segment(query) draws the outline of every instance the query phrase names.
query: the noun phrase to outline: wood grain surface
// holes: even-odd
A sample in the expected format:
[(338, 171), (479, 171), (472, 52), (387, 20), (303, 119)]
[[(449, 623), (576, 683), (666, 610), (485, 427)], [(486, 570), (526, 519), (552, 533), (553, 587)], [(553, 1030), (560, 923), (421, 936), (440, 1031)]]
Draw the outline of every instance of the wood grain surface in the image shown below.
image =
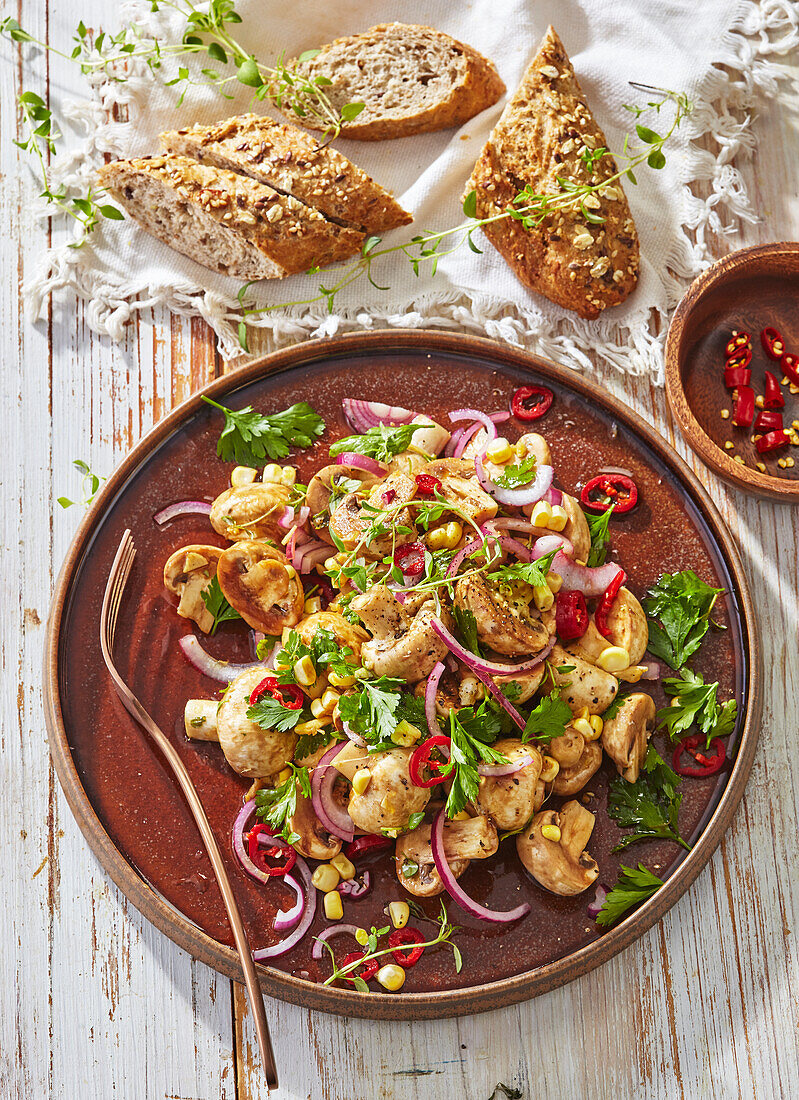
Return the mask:
[[(27, 157), (15, 148), (14, 99), (24, 86), (58, 99), (71, 84), (66, 62), (34, 54), (23, 74), (5, 43), (0, 64), (1, 396), (3, 413), (0, 737), (0, 836), (3, 840), (0, 915), (0, 1099), (5, 1100), (266, 1100), (243, 990), (191, 960), (129, 907), (92, 858), (61, 796), (48, 758), (41, 703), (40, 671), (43, 629), (54, 578), (80, 516), (53, 505), (56, 497), (80, 492), (72, 460), (81, 457), (105, 473), (168, 408), (222, 369), (206, 326), (158, 312), (140, 316), (119, 346), (92, 335), (79, 302), (60, 300), (37, 326), (24, 317), (20, 281), (32, 274), (50, 231), (30, 213), (33, 185)], [(333, 1018), (275, 1002), (267, 1006), (281, 1074), (281, 1100), (488, 1100), (499, 1080), (521, 1090), (526, 1100), (792, 1097), (799, 1095), (797, 918), (799, 877), (795, 864), (799, 771), (793, 755), (799, 729), (798, 510), (752, 498), (722, 484), (690, 452), (666, 413), (663, 392), (597, 364), (598, 377), (651, 421), (694, 467), (738, 539), (762, 617), (766, 674), (764, 728), (752, 777), (732, 828), (699, 880), (659, 926), (609, 964), (567, 987), (516, 1008), (434, 1023), (394, 1024)], [(718, 254), (745, 243), (799, 237), (797, 102), (787, 98), (769, 101), (757, 123), (761, 150), (745, 171), (761, 222), (716, 243)], [(19, 0), (5, 8), (38, 35), (66, 42), (90, 5), (74, 0)]]

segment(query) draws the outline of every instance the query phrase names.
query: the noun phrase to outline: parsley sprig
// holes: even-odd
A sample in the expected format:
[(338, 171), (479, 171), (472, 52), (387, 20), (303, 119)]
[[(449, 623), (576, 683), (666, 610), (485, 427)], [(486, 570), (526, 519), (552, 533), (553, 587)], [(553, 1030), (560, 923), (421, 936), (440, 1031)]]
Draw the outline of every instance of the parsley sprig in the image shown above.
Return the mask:
[(718, 597), (724, 591), (706, 584), (692, 569), (673, 574), (663, 573), (641, 602), (649, 620), (649, 651), (666, 662), (672, 668), (677, 670), (683, 667), (688, 659), (699, 647), (709, 627), (711, 613)]
[(664, 761), (654, 746), (649, 744), (642, 772), (634, 783), (630, 783), (618, 775), (610, 784), (608, 800), (608, 813), (621, 828), (630, 828), (634, 831), (625, 835), (613, 850), (619, 851), (642, 839), (664, 839), (674, 841), (690, 852), (692, 846), (680, 835), (678, 827), (678, 812), (683, 798), (678, 789), (681, 781), (676, 774)]
[(563, 735), (567, 727), (572, 722), (572, 713), (570, 708), (560, 697), (559, 691), (555, 689), (549, 695), (544, 697), (529, 714), (522, 736), (522, 742), (536, 741), (542, 743), (548, 743), (555, 738)]
[(608, 894), (597, 918), (597, 923), (603, 927), (609, 927), (616, 923), (625, 913), (649, 899), (664, 884), (662, 879), (651, 872), (641, 862), (636, 869), (622, 865), (617, 882)]
[(604, 566), (611, 541), (609, 533), (609, 522), (616, 504), (611, 504), (607, 510), (598, 514), (583, 511), (588, 525), (591, 541), (591, 545), (588, 558), (586, 563), (588, 567)]
[(534, 480), (536, 475), (536, 458), (531, 455), (524, 459), (518, 464), (507, 465), (503, 468), (502, 473), (493, 479), (495, 484), (508, 489), (513, 489), (527, 484)]
[(281, 733), (288, 732), (294, 729), (301, 720), (308, 721), (308, 715), (304, 713), (304, 708), (293, 709), (285, 706), (276, 698), (265, 694), (258, 698), (255, 703), (249, 706), (246, 712), (247, 718), (256, 723), (264, 730)]
[(686, 733), (695, 722), (706, 737), (706, 748), (714, 737), (726, 737), (734, 731), (737, 715), (737, 703), (733, 698), (720, 704), (716, 698), (720, 683), (705, 684), (703, 677), (687, 668), (682, 668), (678, 678), (667, 678), (663, 680), (664, 691), (675, 700), (668, 706), (658, 711), (657, 716), (659, 723), (667, 728), (670, 739), (677, 739)]
[(450, 711), (450, 763), (441, 769), (441, 774), (452, 775), (453, 781), (446, 803), (446, 816), (452, 818), (463, 810), (468, 803), (476, 798), (479, 792), (478, 763), (497, 764), (508, 764), (508, 758), (491, 747), (501, 732), (501, 725), (496, 712), (484, 701), (477, 707), (469, 707)]
[(267, 823), (275, 834), (281, 836), (290, 844), (295, 844), (301, 837), (290, 829), (289, 820), (296, 812), (298, 789), (300, 797), (311, 799), (310, 776), (307, 767), (298, 767), (290, 763), (292, 775), (278, 786), (272, 789), (260, 789), (256, 795), (256, 815), (259, 821)]
[(217, 454), (222, 460), (252, 467), (257, 466), (266, 458), (273, 461), (287, 457), (292, 446), (309, 448), (325, 430), (325, 422), (307, 402), (301, 402), (277, 413), (266, 415), (258, 413), (248, 406), (241, 410), (232, 410), (203, 395), (201, 400), (224, 413), (225, 423), (217, 444)]
[(359, 663), (353, 659), (353, 652), (351, 648), (340, 643), (331, 630), (321, 627), (314, 634), (306, 645), (296, 630), (291, 630), (282, 649), (278, 651), (275, 660), (276, 675), (282, 684), (297, 683), (293, 667), (304, 657), (309, 656), (317, 672), (330, 671), (343, 678), (356, 674), (360, 669)]
[(210, 583), (200, 594), (207, 609), (214, 619), (213, 625), (208, 633), (213, 637), (217, 629), (221, 622), (241, 620), (242, 616), (230, 604), (223, 594), (217, 576), (213, 575)]
[(415, 432), (425, 425), (409, 424), (393, 426), (381, 424), (371, 428), (365, 433), (344, 438), (334, 443), (329, 450), (331, 458), (346, 452), (353, 452), (367, 456), (379, 461), (389, 462), (395, 455), (407, 450)]
[(408, 691), (404, 680), (382, 676), (377, 678), (360, 680), (354, 688), (347, 691), (339, 700), (339, 713), (344, 722), (367, 741), (370, 751), (382, 751), (397, 748), (391, 737), (403, 721), (423, 731), (426, 727), (424, 701)]

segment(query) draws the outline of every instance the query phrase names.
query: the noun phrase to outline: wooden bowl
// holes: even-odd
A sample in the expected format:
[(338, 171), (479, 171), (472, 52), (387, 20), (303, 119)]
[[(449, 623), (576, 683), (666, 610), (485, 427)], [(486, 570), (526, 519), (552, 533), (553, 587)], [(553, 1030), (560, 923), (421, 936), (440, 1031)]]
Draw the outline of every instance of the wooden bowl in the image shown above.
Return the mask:
[[(266, 357), (213, 382), (202, 392), (233, 407), (251, 403), (266, 411), (308, 398), (326, 418), (329, 440), (346, 434), (340, 400), (351, 395), (413, 405), (434, 414), (464, 403), (487, 409), (504, 404), (515, 386), (538, 381), (552, 388), (556, 398), (544, 424), (564, 487), (582, 484), (602, 463), (630, 467), (641, 490), (641, 504), (613, 528), (613, 544), (621, 560), (635, 563), (633, 586), (642, 591), (662, 572), (691, 567), (727, 592), (716, 607), (725, 629), (709, 635), (693, 667), (738, 700), (739, 715), (723, 772), (685, 785), (680, 827), (695, 846), (689, 854), (667, 841), (648, 841), (619, 854), (611, 851), (622, 834), (604, 811), (612, 766), (592, 779), (590, 805), (598, 814), (590, 848), (608, 882), (615, 881), (619, 863), (644, 861), (667, 881), (651, 899), (605, 934), (585, 914), (589, 898), (558, 898), (534, 886), (511, 849), (495, 877), (470, 868), (467, 887), (479, 901), (500, 910), (529, 899), (531, 916), (510, 931), (477, 920), (449, 904), (467, 965), (460, 977), (445, 953), (425, 955), (409, 974), (406, 991), (397, 997), (328, 987), (303, 978), (312, 962), (309, 936), (301, 958), (286, 956), (261, 969), (262, 988), (273, 997), (346, 1016), (395, 1019), (431, 1019), (497, 1008), (543, 993), (580, 976), (629, 946), (659, 919), (688, 888), (717, 847), (743, 794), (759, 733), (762, 687), (757, 620), (737, 549), (712, 501), (692, 472), (650, 426), (592, 382), (547, 361), (485, 339), (432, 332), (389, 331), (305, 342)], [(164, 598), (161, 563), (177, 544), (209, 540), (207, 520), (188, 516), (159, 529), (151, 517), (170, 500), (217, 495), (228, 483), (229, 469), (213, 457), (221, 417), (195, 395), (159, 423), (129, 454), (107, 481), (79, 528), (57, 584), (48, 627), (45, 661), (45, 712), (53, 761), (70, 807), (92, 850), (127, 899), (179, 946), (225, 975), (241, 980), (240, 965), (200, 842), (179, 790), (143, 733), (118, 702), (101, 663), (98, 640), (99, 609), (110, 563), (124, 527), (131, 527), (139, 551), (117, 631), (116, 657), (120, 670), (185, 760), (220, 840), (248, 932), (258, 947), (282, 898), (250, 881), (235, 861), (229, 844), (230, 826), (249, 782), (231, 772), (217, 746), (187, 742), (182, 729), (183, 700), (216, 688), (176, 654), (177, 640), (187, 630)], [(360, 924), (381, 923), (384, 902), (402, 894), (392, 865), (381, 858), (369, 863), (376, 887), (351, 914)], [(221, 629), (208, 648), (228, 660), (244, 660), (248, 639), (239, 631)], [(323, 454), (326, 442), (295, 457), (302, 479)], [(651, 687), (657, 704), (666, 701), (660, 684)], [(489, 960), (477, 958), (484, 943), (490, 947)], [(424, 903), (435, 912), (438, 898)], [(312, 932), (325, 925), (318, 915)]]
[[(799, 449), (792, 446), (768, 456), (759, 455), (751, 439), (753, 429), (734, 428), (732, 421), (721, 417), (721, 409), (732, 409), (731, 395), (724, 383), (724, 348), (734, 329), (752, 333), (752, 383), (756, 393), (762, 392), (765, 369), (783, 378), (778, 364), (767, 358), (761, 346), (760, 331), (771, 325), (784, 335), (787, 350), (799, 354), (799, 242), (778, 242), (740, 250), (715, 262), (694, 281), (675, 311), (666, 343), (666, 390), (669, 403), (689, 446), (723, 479), (749, 492), (787, 503), (799, 503), (799, 460), (793, 468), (779, 468), (777, 458), (799, 457)], [(786, 426), (799, 417), (799, 394), (791, 395), (786, 385), (783, 389), (786, 405), (781, 411)], [(765, 474), (754, 467), (759, 460), (768, 468)], [(733, 450), (723, 448), (727, 440), (736, 444)], [(734, 461), (733, 454), (742, 456), (746, 465)]]

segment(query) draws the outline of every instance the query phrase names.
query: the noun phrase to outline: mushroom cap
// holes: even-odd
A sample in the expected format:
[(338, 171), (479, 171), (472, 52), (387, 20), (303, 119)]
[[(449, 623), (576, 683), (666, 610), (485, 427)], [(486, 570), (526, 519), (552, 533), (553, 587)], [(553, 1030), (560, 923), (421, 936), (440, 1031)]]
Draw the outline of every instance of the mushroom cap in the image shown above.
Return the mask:
[(519, 453), (522, 453), (522, 447), (526, 455), (531, 455), (535, 458), (537, 466), (544, 465), (552, 465), (552, 459), (551, 451), (548, 443), (544, 437), (538, 433), (524, 433), (516, 443)]
[[(577, 655), (566, 651), (559, 645), (554, 645), (548, 660), (554, 682), (559, 689), (561, 698), (570, 708), (574, 715), (586, 706), (591, 714), (601, 714), (614, 700), (618, 692), (619, 682), (616, 677)], [(561, 673), (557, 670), (563, 665), (571, 666), (568, 672)]]
[(544, 677), (547, 668), (546, 663), (542, 661), (540, 665), (529, 672), (507, 676), (492, 676), (493, 681), (502, 689), (513, 683), (519, 685), (519, 691), (513, 700), (516, 705), (523, 704), (531, 699), (540, 685)]
[(266, 730), (247, 717), (250, 694), (264, 677), (264, 668), (253, 668), (243, 672), (232, 681), (220, 704), (217, 716), (217, 724), (220, 745), (230, 766), (241, 775), (251, 778), (258, 778), (274, 775), (282, 770), (292, 759), (297, 737), (293, 731), (279, 732)]
[(257, 482), (227, 489), (214, 501), (210, 516), (210, 522), (215, 531), (231, 541), (267, 538), (277, 541), (286, 534), (278, 522), (289, 500), (290, 489), (282, 484)]
[[(358, 481), (361, 485), (361, 490), (367, 490), (380, 480), (379, 476), (350, 465), (333, 463), (326, 466), (316, 472), (308, 485), (305, 502), (311, 511), (312, 525), (320, 537), (333, 546), (333, 540), (327, 529), (329, 520), (328, 507), (333, 487), (344, 481)], [(358, 492), (351, 486), (349, 491)]]
[[(370, 621), (367, 625), (375, 636), (361, 647), (363, 664), (378, 676), (382, 675), (404, 679), (408, 683), (415, 683), (429, 675), (436, 663), (448, 654), (447, 647), (434, 632), (430, 622), (436, 617), (437, 608), (434, 600), (426, 601), (410, 620), (390, 592), (390, 598), (400, 611), (394, 627), (390, 605), (381, 621), (376, 601), (383, 598), (377, 590), (389, 591), (383, 586), (374, 586), (368, 592), (352, 601), (351, 607), (360, 614), (369, 607)], [(452, 627), (451, 615), (443, 605), (439, 616), (448, 628)]]
[(619, 773), (629, 782), (633, 783), (637, 780), (647, 752), (648, 742), (654, 727), (656, 715), (656, 706), (651, 696), (643, 693), (631, 693), (624, 700), (616, 715), (604, 724), (601, 739), (602, 746), (615, 764)]
[(217, 572), (220, 588), (230, 604), (252, 628), (274, 636), (280, 635), (284, 627), (290, 627), (299, 622), (304, 610), (304, 591), (300, 580), (295, 571), (289, 572), (285, 556), (265, 541), (255, 540), (239, 540), (226, 549), (218, 559)]
[(413, 515), (409, 509), (394, 510), (400, 505), (413, 499), (417, 488), (414, 478), (402, 472), (396, 472), (375, 483), (365, 499), (360, 492), (347, 494), (333, 510), (329, 524), (330, 531), (349, 551), (357, 547), (376, 519), (376, 509), (392, 508), (392, 518), (397, 526), (407, 528), (407, 532), (399, 538), (389, 533), (373, 539), (359, 551), (364, 557), (379, 558), (394, 551), (396, 545), (413, 542), (416, 537)]
[(498, 653), (507, 656), (524, 656), (537, 653), (549, 643), (549, 633), (535, 611), (524, 613), (510, 604), (496, 585), (489, 584), (481, 574), (475, 574), (458, 579), (455, 586), (455, 606), (463, 610), (471, 611), (475, 617), (478, 636), (481, 642)]
[(488, 817), (499, 830), (512, 831), (529, 821), (534, 811), (534, 804), (537, 786), (543, 762), (541, 753), (535, 745), (527, 744), (516, 738), (502, 738), (492, 747), (513, 762), (530, 755), (533, 761), (514, 774), (503, 776), (481, 776), (479, 780), (479, 790), (476, 802), (480, 812)]
[(550, 740), (547, 751), (558, 763), (561, 768), (569, 768), (577, 764), (584, 751), (585, 740), (582, 734), (572, 726), (567, 726), (563, 734)]
[[(597, 879), (599, 872), (598, 865), (585, 849), (591, 835), (595, 821), (594, 815), (576, 801), (569, 801), (558, 810), (549, 809), (539, 812), (528, 827), (517, 836), (517, 851), (525, 867), (540, 885), (551, 892), (561, 896), (573, 896), (586, 890)], [(558, 842), (546, 839), (540, 830), (547, 825), (559, 826), (561, 836)]]
[(562, 506), (566, 512), (568, 518), (562, 534), (572, 543), (574, 560), (583, 562), (587, 561), (591, 546), (591, 537), (587, 521), (577, 499), (569, 494), (563, 493)]
[(608, 635), (605, 644), (623, 647), (629, 652), (631, 665), (636, 665), (641, 661), (648, 645), (649, 635), (647, 620), (644, 610), (635, 595), (625, 587), (621, 587), (608, 615), (607, 620)]
[(371, 773), (371, 779), (363, 794), (358, 794), (351, 789), (348, 808), (350, 816), (357, 829), (379, 835), (383, 829), (397, 829), (406, 826), (412, 814), (423, 811), (430, 798), (431, 790), (415, 786), (411, 781), (409, 771), (410, 749), (398, 747), (384, 752), (369, 753), (366, 766)]
[[(425, 897), (435, 896), (443, 891), (444, 887), (434, 862), (431, 845), (431, 825), (423, 824), (416, 829), (397, 838), (395, 852), (395, 866), (398, 879), (403, 888), (416, 896)], [(497, 852), (499, 841), (496, 827), (484, 817), (478, 816), (467, 820), (445, 822), (443, 831), (444, 849), (448, 864), (456, 878), (464, 872), (472, 859), (488, 858)], [(416, 863), (419, 869), (415, 875), (407, 878), (401, 872), (406, 859)]]
[(552, 784), (552, 791), (559, 796), (571, 796), (582, 790), (598, 770), (602, 762), (602, 749), (599, 741), (586, 741), (582, 752), (576, 763), (570, 766), (562, 766)]
[(207, 633), (213, 627), (214, 619), (202, 599), (202, 593), (206, 591), (211, 583), (216, 572), (218, 560), (222, 552), (219, 547), (200, 544), (189, 544), (174, 552), (167, 560), (164, 567), (164, 584), (168, 591), (179, 597), (177, 612), (181, 617), (192, 619), (202, 631)]
[(295, 813), (288, 819), (289, 829), (301, 838), (293, 844), (303, 857), (321, 860), (331, 859), (341, 851), (342, 843), (341, 839), (329, 833), (314, 812), (311, 799), (304, 797), (298, 783)]

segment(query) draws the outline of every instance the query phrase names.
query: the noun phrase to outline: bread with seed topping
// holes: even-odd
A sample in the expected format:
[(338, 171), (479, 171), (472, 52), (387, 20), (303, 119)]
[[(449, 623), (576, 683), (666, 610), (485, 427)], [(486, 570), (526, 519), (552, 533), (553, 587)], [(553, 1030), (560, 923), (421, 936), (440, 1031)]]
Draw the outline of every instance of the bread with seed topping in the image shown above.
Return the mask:
[(241, 174), (202, 164), (181, 155), (168, 155), (112, 162), (99, 171), (100, 182), (133, 219), (148, 232), (182, 254), (219, 273), (247, 280), (272, 279), (306, 271), (313, 265), (325, 266), (360, 252), (365, 237), (361, 232), (336, 224), (294, 198)]
[[(588, 107), (564, 47), (553, 28), (549, 27), (526, 73), (479, 156), (466, 190), (475, 192), (477, 217), (486, 218), (508, 209), (519, 192), (529, 185), (532, 194), (563, 195), (560, 178), (580, 184), (600, 184), (618, 172), (614, 161), (608, 154), (595, 161), (589, 172), (580, 155), (607, 146), (606, 138)], [(528, 228), (510, 216), (483, 227), (483, 232), (505, 258), (524, 285), (586, 319), (596, 319), (604, 309), (621, 303), (637, 285), (640, 242), (620, 180), (615, 180), (584, 201), (589, 217), (577, 204), (547, 216), (541, 224)]]
[[(431, 27), (395, 22), (377, 25), (360, 34), (334, 40), (309, 59), (287, 63), (308, 79), (325, 78), (324, 91), (337, 113), (348, 103), (362, 103), (366, 105), (356, 118), (342, 126), (342, 137), (368, 141), (390, 139), (459, 126), (496, 102), (506, 91), (493, 63), (471, 47)], [(311, 129), (323, 129), (308, 115), (301, 121)]]
[(320, 145), (319, 141), (295, 126), (276, 122), (267, 117), (250, 114), (230, 118), (214, 126), (196, 126), (160, 135), (164, 151), (185, 155), (203, 163), (245, 174), (301, 201), (337, 223), (371, 234), (381, 234), (412, 221), (412, 216), (401, 207), (391, 194), (334, 148)]

